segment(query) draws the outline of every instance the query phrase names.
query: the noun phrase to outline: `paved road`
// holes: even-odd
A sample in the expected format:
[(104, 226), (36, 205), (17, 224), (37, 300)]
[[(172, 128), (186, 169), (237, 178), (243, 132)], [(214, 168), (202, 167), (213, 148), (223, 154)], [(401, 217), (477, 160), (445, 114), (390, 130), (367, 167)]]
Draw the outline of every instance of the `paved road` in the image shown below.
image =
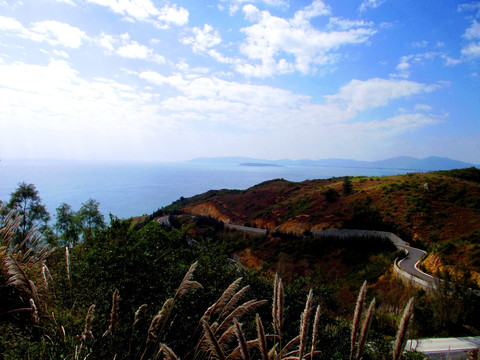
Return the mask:
[(401, 269), (405, 271), (411, 275), (426, 281), (431, 284), (432, 287), (435, 283), (435, 278), (423, 272), (418, 269), (418, 265), (422, 259), (426, 254), (426, 252), (422, 250), (413, 247), (405, 246), (398, 246), (404, 249), (408, 252), (407, 256), (398, 263), (398, 265)]
[[(414, 350), (424, 353), (430, 357), (430, 354), (449, 354), (451, 355), (446, 357), (451, 359), (455, 358), (462, 359), (467, 359), (466, 355), (462, 354), (463, 353), (480, 348), (480, 337), (460, 337), (456, 338), (442, 338), (430, 339), (408, 340), (405, 347), (405, 351)], [(452, 356), (457, 352), (458, 356)]]
[(255, 235), (265, 235), (267, 232), (267, 230), (265, 229), (249, 227), (238, 225), (231, 224), (225, 223), (224, 226), (225, 228), (239, 230), (237, 231), (241, 231)]
[(171, 226), (168, 219), (169, 219), (169, 216), (164, 216), (157, 219), (158, 224), (169, 227)]

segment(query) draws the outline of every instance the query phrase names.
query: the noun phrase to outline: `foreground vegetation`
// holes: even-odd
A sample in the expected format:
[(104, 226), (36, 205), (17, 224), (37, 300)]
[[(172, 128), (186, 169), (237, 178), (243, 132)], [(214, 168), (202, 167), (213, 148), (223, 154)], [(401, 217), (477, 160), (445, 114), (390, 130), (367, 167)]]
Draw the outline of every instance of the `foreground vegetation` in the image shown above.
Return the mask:
[[(406, 337), (478, 335), (480, 331), (479, 299), (469, 289), (473, 286), (467, 273), (444, 283), (436, 292), (430, 293), (405, 285), (391, 274), (391, 263), (398, 253), (386, 243), (371, 241), (368, 246), (358, 246), (358, 242), (333, 242), (317, 240), (308, 233), (298, 235), (280, 231), (261, 237), (225, 230), (222, 222), (210, 217), (170, 216), (171, 228), (162, 227), (156, 220), (161, 212), (139, 219), (120, 220), (112, 216), (108, 227), (98, 215), (98, 203), (89, 200), (77, 213), (64, 204), (57, 210), (54, 231), (50, 231), (33, 217), (29, 209), (41, 209), (39, 199), (32, 207), (15, 207), (11, 200), (1, 208), (0, 235), (0, 354), (2, 359), (176, 359), (303, 359), (375, 359), (422, 358), (421, 354), (401, 352)], [(352, 196), (359, 191), (355, 178), (350, 185), (344, 181), (339, 185)], [(330, 194), (332, 203), (339, 201), (338, 197)]]

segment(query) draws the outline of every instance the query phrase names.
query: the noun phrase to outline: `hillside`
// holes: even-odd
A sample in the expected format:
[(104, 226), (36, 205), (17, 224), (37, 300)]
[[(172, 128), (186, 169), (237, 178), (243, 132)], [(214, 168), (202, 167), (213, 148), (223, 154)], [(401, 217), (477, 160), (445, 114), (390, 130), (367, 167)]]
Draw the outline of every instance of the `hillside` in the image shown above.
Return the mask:
[(431, 254), (424, 265), (433, 272), (444, 266), (450, 266), (453, 271), (460, 264), (480, 273), (480, 170), (473, 168), (468, 169), (420, 173), (383, 177), (359, 177), (349, 178), (352, 188), (351, 194), (346, 194), (344, 190), (344, 178), (334, 178), (326, 180), (312, 180), (296, 183), (280, 179), (271, 180), (242, 191), (234, 190), (214, 190), (186, 199), (179, 200), (164, 210), (180, 210), (193, 215), (209, 216), (227, 223), (247, 225), (301, 235), (316, 230), (340, 228), (380, 230), (391, 231), (416, 246), (427, 250)]

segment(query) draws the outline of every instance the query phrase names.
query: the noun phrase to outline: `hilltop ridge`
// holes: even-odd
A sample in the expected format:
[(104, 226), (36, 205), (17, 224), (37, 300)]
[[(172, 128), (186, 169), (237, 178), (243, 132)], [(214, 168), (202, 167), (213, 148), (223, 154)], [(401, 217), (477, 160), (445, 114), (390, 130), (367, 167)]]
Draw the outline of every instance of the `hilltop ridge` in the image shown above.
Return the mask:
[(437, 270), (442, 266), (462, 264), (476, 273), (480, 282), (480, 170), (476, 168), (379, 177), (353, 177), (348, 179), (352, 189), (350, 193), (345, 192), (345, 178), (333, 178), (325, 180), (309, 180), (297, 183), (279, 179), (264, 182), (245, 190), (212, 190), (202, 194), (175, 202), (164, 210), (178, 210), (195, 215), (209, 216), (227, 223), (247, 225), (299, 235), (308, 234), (313, 231), (334, 228), (376, 230), (391, 231), (416, 246), (427, 250), (430, 254), (425, 266), (436, 264), (429, 270)]

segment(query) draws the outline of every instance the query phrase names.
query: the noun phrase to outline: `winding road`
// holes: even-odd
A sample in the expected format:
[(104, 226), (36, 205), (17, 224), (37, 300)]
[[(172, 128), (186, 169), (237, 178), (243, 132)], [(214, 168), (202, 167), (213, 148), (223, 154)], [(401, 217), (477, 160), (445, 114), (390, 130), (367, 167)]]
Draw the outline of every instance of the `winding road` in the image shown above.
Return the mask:
[[(324, 234), (328, 236), (337, 236), (346, 237), (359, 236), (382, 236), (389, 239), (397, 248), (403, 250), (407, 253), (406, 257), (397, 263), (395, 264), (403, 271), (412, 278), (408, 279), (413, 281), (420, 285), (427, 288), (435, 288), (435, 278), (419, 270), (418, 265), (422, 259), (426, 254), (426, 252), (417, 248), (408, 246), (408, 243), (404, 241), (392, 233), (376, 231), (350, 230), (344, 230), (328, 229), (330, 230), (318, 231), (313, 231), (312, 235), (317, 236), (321, 236)], [(265, 229), (249, 227), (247, 226), (224, 223), (224, 228), (240, 231), (254, 235), (263, 235), (267, 234), (267, 230)], [(164, 216), (157, 219), (157, 221), (160, 225), (170, 227), (169, 216)], [(415, 279), (420, 279), (420, 281), (415, 281)], [(405, 277), (405, 274), (399, 274), (402, 275)]]
[(437, 280), (432, 276), (423, 272), (418, 269), (418, 265), (422, 259), (426, 254), (426, 252), (417, 248), (412, 247), (408, 246), (397, 246), (397, 248), (404, 249), (407, 253), (406, 257), (397, 263), (398, 267), (413, 277), (418, 278), (424, 281), (428, 284), (427, 287), (434, 288)]
[[(404, 250), (407, 254), (405, 258), (395, 263), (395, 267), (398, 267), (397, 273), (407, 279), (427, 289), (435, 289), (437, 279), (419, 270), (418, 265), (427, 252), (410, 246), (397, 236), (391, 233), (374, 231), (344, 230), (338, 230), (332, 229), (324, 231), (312, 231), (313, 236), (330, 235), (334, 234), (341, 236), (358, 236), (358, 234), (367, 235), (383, 236), (391, 241), (399, 249)], [(463, 360), (468, 358), (466, 352), (480, 348), (480, 337), (471, 337), (467, 338), (422, 339), (414, 340), (408, 340), (405, 350), (416, 350), (425, 354), (431, 359), (440, 360), (448, 359), (457, 360)], [(255, 235), (262, 235), (267, 233), (266, 229), (256, 228), (225, 223), (225, 228), (244, 232)], [(157, 219), (157, 221), (160, 225), (169, 226), (168, 215)]]

